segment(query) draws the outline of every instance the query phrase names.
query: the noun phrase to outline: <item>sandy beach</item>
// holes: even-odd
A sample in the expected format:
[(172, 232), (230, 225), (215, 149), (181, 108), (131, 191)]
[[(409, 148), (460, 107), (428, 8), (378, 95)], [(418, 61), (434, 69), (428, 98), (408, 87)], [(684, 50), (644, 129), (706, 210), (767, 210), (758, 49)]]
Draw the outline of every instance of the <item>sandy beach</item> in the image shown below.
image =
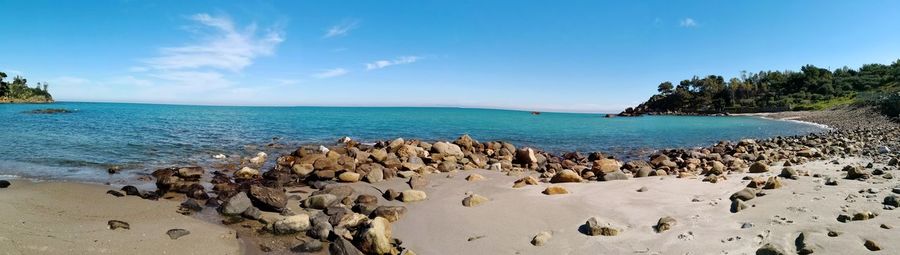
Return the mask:
[[(240, 246), (234, 232), (228, 228), (176, 213), (178, 202), (164, 200), (154, 201), (133, 197), (116, 197), (105, 193), (110, 187), (99, 185), (64, 182), (32, 182), (24, 180), (14, 180), (9, 187), (0, 190), (0, 235), (0, 253), (5, 254), (241, 254)], [(167, 231), (175, 228), (189, 230), (190, 234), (174, 240), (167, 235)], [(120, 220), (128, 223), (130, 228), (111, 230), (108, 224), (109, 220)]]

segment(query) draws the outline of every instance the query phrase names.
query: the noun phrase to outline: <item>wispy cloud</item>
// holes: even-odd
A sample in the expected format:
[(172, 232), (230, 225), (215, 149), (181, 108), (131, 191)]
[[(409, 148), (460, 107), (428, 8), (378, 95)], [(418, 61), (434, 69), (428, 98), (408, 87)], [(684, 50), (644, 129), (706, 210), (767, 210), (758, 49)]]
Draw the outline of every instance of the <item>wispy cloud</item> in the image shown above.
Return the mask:
[(214, 16), (204, 13), (199, 13), (188, 18), (201, 26), (194, 32), (203, 35), (203, 39), (197, 42), (177, 47), (167, 47), (160, 49), (160, 56), (148, 59), (145, 62), (148, 68), (159, 70), (177, 70), (207, 68), (237, 72), (252, 64), (255, 58), (262, 56), (272, 55), (277, 45), (284, 41), (283, 32), (276, 28), (271, 28), (261, 35), (257, 35), (257, 28), (254, 23), (243, 28), (238, 28), (231, 19), (225, 16)]
[(680, 21), (680, 26), (683, 27), (689, 28), (698, 26), (698, 24), (693, 18), (687, 17), (689, 18), (685, 18)]
[(311, 75), (315, 78), (321, 79), (330, 78), (346, 75), (349, 71), (343, 68), (334, 68), (336, 69), (332, 69), (324, 70), (318, 73)]
[(395, 65), (408, 64), (416, 62), (422, 59), (422, 57), (414, 56), (404, 56), (391, 60), (380, 60), (365, 64), (367, 70), (373, 70), (380, 69)]
[(358, 26), (358, 21), (346, 21), (342, 23), (331, 27), (330, 27), (323, 36), (323, 38), (327, 38), (340, 37), (348, 35), (350, 31), (355, 30)]
[(57, 84), (66, 86), (73, 85), (82, 85), (90, 83), (90, 80), (83, 78), (71, 76), (60, 76), (49, 80), (49, 83), (55, 85)]

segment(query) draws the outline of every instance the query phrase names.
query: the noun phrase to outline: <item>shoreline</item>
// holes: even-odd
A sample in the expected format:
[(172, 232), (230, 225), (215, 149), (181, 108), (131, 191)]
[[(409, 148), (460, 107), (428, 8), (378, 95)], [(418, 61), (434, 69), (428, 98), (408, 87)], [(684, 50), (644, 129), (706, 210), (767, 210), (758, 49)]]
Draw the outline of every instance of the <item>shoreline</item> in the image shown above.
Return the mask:
[[(322, 253), (333, 248), (373, 254), (371, 249), (387, 249), (386, 254), (440, 253), (447, 250), (477, 252), (536, 254), (589, 254), (593, 252), (662, 254), (666, 251), (694, 251), (699, 244), (705, 253), (730, 252), (751, 253), (769, 244), (790, 248), (796, 232), (823, 234), (821, 226), (846, 232), (844, 240), (832, 243), (813, 240), (817, 249), (843, 253), (860, 253), (863, 246), (847, 241), (850, 237), (876, 241), (885, 249), (899, 249), (895, 235), (869, 233), (876, 221), (848, 226), (832, 223), (839, 213), (863, 208), (883, 215), (876, 222), (900, 227), (900, 221), (875, 205), (898, 181), (883, 174), (897, 169), (886, 161), (899, 155), (879, 152), (881, 146), (897, 148), (897, 124), (867, 122), (870, 126), (851, 131), (840, 126), (810, 135), (724, 142), (706, 147), (660, 150), (648, 159), (621, 161), (604, 154), (554, 154), (501, 142), (479, 142), (465, 135), (454, 141), (429, 143), (399, 139), (371, 144), (360, 144), (348, 138), (327, 146), (302, 146), (292, 153), (268, 156), (263, 154), (240, 162), (236, 169), (222, 169), (211, 173), (201, 168), (158, 169), (131, 195), (119, 198), (136, 204), (119, 204), (121, 200), (110, 201), (99, 184), (93, 187), (91, 202), (98, 199), (112, 212), (144, 206), (155, 206), (154, 216), (187, 218), (201, 229), (225, 229), (232, 233), (224, 247), (239, 246), (238, 251), (245, 254), (282, 253), (307, 249)], [(841, 167), (874, 163), (873, 169), (885, 169), (868, 181), (853, 182), (825, 191), (821, 184), (841, 174)], [(748, 185), (771, 182), (774, 177), (781, 181), (777, 189), (758, 191), (768, 197), (746, 202), (745, 213), (728, 212), (737, 202), (728, 196)], [(600, 217), (603, 224), (610, 224), (622, 233), (614, 237), (593, 237), (583, 233), (579, 226), (590, 217)], [(874, 184), (879, 188), (876, 196), (850, 202), (852, 209), (841, 206), (844, 197)], [(659, 234), (653, 231), (657, 219), (669, 216), (678, 220), (677, 230)], [(805, 115), (787, 121), (805, 121), (825, 116), (834, 118), (834, 113), (800, 113)], [(554, 236), (538, 247), (530, 240), (544, 230)], [(798, 204), (784, 203), (800, 195), (796, 192), (821, 194)], [(46, 185), (78, 190), (85, 188), (50, 179)], [(12, 187), (0, 190), (0, 198), (26, 186), (15, 180)], [(230, 210), (242, 194), (250, 197), (245, 208)], [(302, 215), (306, 217), (286, 230), (278, 224)], [(548, 196), (544, 194), (552, 187), (560, 186), (568, 194)], [(210, 205), (200, 207), (200, 211), (178, 204), (184, 201)], [(797, 205), (813, 215), (811, 220), (798, 217)], [(784, 175), (785, 168), (801, 169), (795, 179)], [(507, 213), (521, 208), (560, 208), (556, 210), (520, 210), (513, 214)], [(759, 164), (766, 165), (764, 173), (748, 173)], [(215, 211), (237, 210), (234, 216), (220, 216)], [(859, 124), (856, 119), (840, 118), (831, 121)], [(744, 231), (741, 220), (758, 226)], [(468, 205), (476, 194), (483, 197), (476, 205)], [(792, 217), (787, 219), (772, 221), (772, 214)], [(66, 199), (61, 196), (47, 198), (51, 203)], [(216, 235), (192, 230), (192, 235)], [(782, 117), (799, 113), (782, 113), (770, 117)], [(822, 146), (833, 142), (840, 150)], [(631, 243), (627, 246), (609, 246), (613, 243)], [(0, 216), (9, 216), (16, 212), (0, 212)], [(91, 248), (76, 245), (75, 250)], [(175, 211), (195, 215), (186, 217)], [(877, 128), (889, 124), (892, 129)]]
[[(233, 231), (218, 225), (175, 213), (179, 203), (172, 201), (150, 201), (132, 197), (115, 197), (105, 192), (110, 187), (94, 184), (59, 181), (32, 182), (27, 180), (18, 179), (12, 181), (10, 186), (0, 190), (0, 203), (5, 204), (0, 209), (0, 233), (15, 234), (0, 237), (0, 249), (12, 254), (65, 254), (82, 253), (105, 254), (158, 254), (162, 253), (179, 254), (243, 254)], [(167, 236), (167, 229), (185, 228), (190, 234), (174, 240)], [(119, 220), (128, 223), (130, 229), (110, 229), (108, 221)], [(196, 246), (196, 242), (210, 245)]]
[(731, 114), (731, 116), (744, 116), (757, 117), (770, 120), (774, 120), (787, 121), (809, 125), (815, 126), (830, 131), (835, 129), (825, 124), (823, 124), (809, 121), (805, 121), (796, 119), (800, 117), (786, 117), (782, 118), (776, 117), (776, 116), (785, 112), (781, 112), (779, 113), (747, 113)]

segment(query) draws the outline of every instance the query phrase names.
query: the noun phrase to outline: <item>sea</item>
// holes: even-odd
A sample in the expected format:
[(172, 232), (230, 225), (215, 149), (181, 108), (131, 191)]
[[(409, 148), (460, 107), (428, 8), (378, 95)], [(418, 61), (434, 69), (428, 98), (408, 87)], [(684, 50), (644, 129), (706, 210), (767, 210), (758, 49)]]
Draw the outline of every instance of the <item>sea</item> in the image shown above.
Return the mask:
[[(752, 116), (656, 116), (607, 118), (602, 114), (544, 112), (537, 115), (527, 111), (463, 108), (411, 107), (305, 107), (205, 106), (117, 103), (58, 102), (51, 104), (0, 104), (0, 178), (23, 178), (96, 182), (109, 182), (107, 168), (120, 166), (125, 174), (145, 174), (162, 167), (187, 165), (214, 166), (217, 160), (212, 156), (222, 154), (230, 158), (250, 157), (261, 151), (269, 153), (272, 159), (280, 153), (288, 153), (300, 145), (319, 144), (331, 145), (344, 135), (365, 144), (398, 138), (432, 141), (452, 141), (465, 133), (482, 142), (500, 140), (555, 153), (574, 151), (586, 153), (598, 151), (624, 158), (643, 157), (658, 149), (708, 146), (722, 140), (800, 135), (824, 131), (824, 127), (798, 122), (766, 119)], [(34, 114), (29, 111), (49, 108), (68, 109), (70, 113)]]

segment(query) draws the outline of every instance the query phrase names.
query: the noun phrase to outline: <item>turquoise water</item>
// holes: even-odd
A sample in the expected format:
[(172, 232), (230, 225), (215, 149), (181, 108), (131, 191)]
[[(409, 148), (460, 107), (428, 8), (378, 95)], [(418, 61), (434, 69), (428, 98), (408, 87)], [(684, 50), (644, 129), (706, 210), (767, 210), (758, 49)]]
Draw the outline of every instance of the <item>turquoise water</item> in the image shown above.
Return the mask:
[[(555, 152), (572, 151), (601, 151), (625, 157), (639, 155), (652, 149), (703, 146), (724, 140), (805, 134), (821, 131), (819, 127), (793, 122), (768, 120), (752, 117), (692, 117), (652, 116), (636, 118), (605, 118), (597, 114), (550, 113), (535, 115), (521, 111), (448, 108), (404, 108), (326, 107), (236, 107), (64, 102), (50, 105), (0, 105), (0, 175), (14, 175), (30, 177), (93, 180), (107, 180), (105, 168), (111, 165), (121, 165), (130, 171), (150, 171), (158, 167), (176, 164), (209, 164), (214, 154), (249, 156), (260, 150), (280, 152), (267, 146), (275, 137), (285, 152), (292, 146), (308, 143), (332, 143), (342, 136), (349, 136), (359, 141), (370, 142), (398, 137), (432, 140), (450, 140), (467, 133), (481, 141), (502, 140)], [(66, 108), (76, 112), (67, 114), (28, 114), (22, 112), (42, 108)]]

